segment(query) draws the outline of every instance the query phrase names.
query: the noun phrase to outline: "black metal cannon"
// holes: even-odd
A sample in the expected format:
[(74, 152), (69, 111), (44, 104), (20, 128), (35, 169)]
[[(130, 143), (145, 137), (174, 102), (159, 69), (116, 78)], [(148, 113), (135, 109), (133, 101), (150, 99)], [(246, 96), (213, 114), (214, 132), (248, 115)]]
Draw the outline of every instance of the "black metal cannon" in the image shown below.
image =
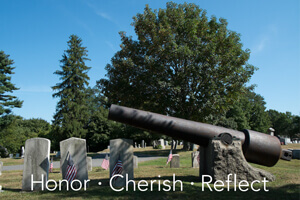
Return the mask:
[(228, 133), (242, 141), (242, 146), (244, 155), (247, 161), (270, 167), (276, 164), (281, 157), (282, 151), (280, 142), (277, 137), (255, 131), (249, 130), (238, 131), (222, 127), (212, 125), (163, 115), (159, 114), (126, 107), (114, 105), (111, 105), (108, 118), (112, 120), (130, 125), (139, 128), (177, 138), (197, 144), (201, 146), (208, 146), (209, 140), (223, 133)]

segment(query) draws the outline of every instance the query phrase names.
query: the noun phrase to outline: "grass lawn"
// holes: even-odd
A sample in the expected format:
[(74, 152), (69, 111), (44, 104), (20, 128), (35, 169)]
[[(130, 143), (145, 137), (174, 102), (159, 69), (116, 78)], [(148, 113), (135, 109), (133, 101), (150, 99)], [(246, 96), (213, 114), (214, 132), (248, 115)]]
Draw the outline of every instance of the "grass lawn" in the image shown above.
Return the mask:
[[(300, 200), (300, 160), (284, 161), (280, 160), (275, 166), (270, 168), (257, 165), (252, 165), (258, 168), (264, 169), (274, 174), (276, 178), (275, 182), (267, 183), (268, 192), (264, 192), (262, 184), (257, 184), (253, 187), (262, 189), (258, 192), (250, 191), (245, 192), (237, 191), (233, 191), (233, 187), (228, 192), (226, 187), (222, 192), (210, 191), (206, 185), (202, 191), (202, 184), (200, 182), (198, 169), (191, 168), (191, 152), (178, 151), (173, 153), (180, 153), (180, 163), (181, 167), (177, 169), (172, 169), (165, 165), (167, 159), (160, 159), (139, 163), (139, 167), (134, 171), (135, 181), (145, 180), (149, 182), (152, 180), (156, 180), (153, 186), (153, 191), (150, 191), (150, 185), (147, 192), (138, 191), (137, 188), (135, 192), (131, 186), (128, 191), (116, 192), (111, 189), (109, 185), (109, 172), (101, 168), (93, 168), (93, 171), (89, 173), (90, 184), (87, 190), (76, 191), (61, 191), (23, 192), (21, 191), (22, 183), (22, 171), (4, 171), (0, 177), (0, 185), (2, 185), (4, 192), (0, 193), (0, 199), (153, 199), (229, 199), (296, 199)], [(168, 156), (168, 150), (154, 150), (148, 147), (146, 151), (142, 149), (137, 149), (140, 153), (145, 154), (147, 150), (149, 154)], [(54, 172), (49, 174), (49, 179), (53, 179), (57, 181), (62, 179), (59, 169), (55, 169)], [(164, 185), (161, 184), (165, 180), (171, 180), (172, 191), (167, 192), (163, 191)], [(180, 183), (176, 183), (173, 192), (173, 174), (175, 174), (177, 180), (182, 181), (182, 187)], [(99, 181), (103, 184), (101, 186), (97, 185)], [(299, 148), (299, 145), (292, 148)], [(161, 185), (156, 184), (160, 181)], [(192, 181), (196, 184), (191, 185)], [(161, 188), (159, 192), (159, 187)]]

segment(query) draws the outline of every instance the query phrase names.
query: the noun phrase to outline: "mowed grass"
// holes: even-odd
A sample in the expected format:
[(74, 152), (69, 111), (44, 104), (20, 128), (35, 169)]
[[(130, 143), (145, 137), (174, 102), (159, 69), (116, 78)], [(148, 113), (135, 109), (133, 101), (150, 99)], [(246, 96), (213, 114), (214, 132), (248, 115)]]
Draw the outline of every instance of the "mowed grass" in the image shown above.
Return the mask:
[[(77, 192), (73, 191), (57, 190), (52, 192), (48, 191), (34, 192), (22, 192), (22, 171), (4, 171), (0, 177), (0, 185), (2, 185), (4, 192), (0, 193), (0, 199), (154, 199), (244, 199), (300, 199), (300, 160), (285, 161), (281, 160), (272, 168), (252, 164), (255, 167), (264, 169), (274, 174), (276, 178), (275, 182), (267, 183), (268, 192), (264, 191), (263, 184), (255, 184), (255, 189), (260, 188), (260, 192), (255, 192), (250, 190), (246, 192), (234, 191), (232, 186), (228, 192), (226, 186), (222, 192), (210, 191), (206, 184), (203, 189), (199, 176), (199, 169), (195, 168), (191, 168), (191, 152), (186, 152), (179, 150), (174, 152), (180, 154), (180, 168), (176, 169), (169, 168), (165, 158), (139, 163), (139, 167), (134, 170), (135, 183), (141, 180), (145, 180), (149, 183), (149, 187), (142, 187), (142, 189), (148, 188), (145, 192), (139, 191), (136, 185), (136, 192), (132, 186), (127, 191), (117, 192), (112, 190), (109, 185), (109, 172), (101, 168), (93, 168), (93, 171), (89, 173), (90, 184), (86, 191), (82, 190)], [(62, 179), (59, 169), (55, 169), (54, 172), (49, 174), (49, 179), (53, 179), (57, 181)], [(156, 155), (168, 155), (169, 150), (153, 150), (149, 148), (145, 150), (152, 152)], [(172, 188), (168, 193), (162, 189), (169, 189), (162, 184), (164, 180), (171, 180), (168, 184)], [(173, 176), (175, 173), (175, 179), (181, 181), (182, 185), (178, 182), (173, 186)], [(150, 186), (151, 181), (154, 182), (152, 192)], [(142, 149), (137, 149), (141, 153), (145, 154)], [(99, 181), (103, 184), (101, 186), (97, 185)], [(53, 183), (48, 187), (52, 188), (54, 185)], [(191, 181), (196, 184), (191, 185)]]

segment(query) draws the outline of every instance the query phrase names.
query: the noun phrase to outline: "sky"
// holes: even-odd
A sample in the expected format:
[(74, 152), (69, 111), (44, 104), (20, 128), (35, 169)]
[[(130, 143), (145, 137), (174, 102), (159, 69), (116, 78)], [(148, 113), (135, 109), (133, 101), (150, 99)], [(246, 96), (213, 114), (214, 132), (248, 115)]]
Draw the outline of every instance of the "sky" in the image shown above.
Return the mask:
[[(50, 88), (60, 82), (59, 77), (53, 73), (60, 68), (60, 61), (64, 52), (68, 48), (67, 43), (71, 34), (77, 34), (82, 40), (83, 46), (87, 48), (89, 61), (85, 63), (91, 68), (88, 73), (90, 78), (89, 86), (94, 87), (97, 80), (105, 77), (106, 72), (105, 67), (120, 47), (121, 42), (119, 32), (124, 31), (135, 38), (134, 27), (130, 25), (133, 21), (132, 17), (138, 13), (142, 13), (147, 3), (153, 9), (165, 8), (168, 1), (160, 0), (149, 1), (143, 0), (110, 1), (98, 0), (30, 0), (26, 1), (16, 0), (12, 1), (6, 0), (0, 0), (0, 48), (14, 60), (15, 74), (12, 75), (12, 82), (20, 89), (12, 93), (24, 102), (22, 108), (14, 108), (13, 113), (26, 119), (35, 118), (41, 118), (51, 122), (59, 99), (51, 97), (54, 91)], [(255, 92), (265, 98), (267, 109), (272, 109), (282, 112), (290, 112), (294, 115), (300, 115), (300, 0), (253, 0), (249, 1), (229, 0), (202, 0), (200, 1), (172, 1), (178, 3), (195, 3), (201, 8), (206, 10), (209, 18), (213, 16), (227, 19), (229, 29), (240, 34), (243, 49), (250, 49), (251, 53), (249, 63), (259, 68), (252, 77), (249, 84), (256, 84)]]

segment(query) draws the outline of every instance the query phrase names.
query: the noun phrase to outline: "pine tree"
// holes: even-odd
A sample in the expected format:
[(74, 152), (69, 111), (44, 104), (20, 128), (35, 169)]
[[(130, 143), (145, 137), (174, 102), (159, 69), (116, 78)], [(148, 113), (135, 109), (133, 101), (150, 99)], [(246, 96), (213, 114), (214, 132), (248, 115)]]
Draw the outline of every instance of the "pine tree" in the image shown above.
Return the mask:
[(85, 61), (91, 60), (87, 58), (87, 52), (86, 47), (82, 47), (82, 41), (79, 37), (75, 35), (71, 35), (68, 44), (68, 48), (63, 55), (63, 57), (60, 61), (61, 65), (61, 69), (53, 73), (59, 76), (61, 81), (51, 88), (56, 91), (52, 96), (60, 99), (58, 103), (56, 108), (56, 112), (54, 116), (53, 124), (57, 127), (54, 129), (58, 132), (60, 139), (65, 139), (71, 137), (75, 137), (84, 138), (87, 132), (84, 127), (86, 122), (87, 116), (86, 95), (85, 91), (88, 84), (89, 77), (88, 77), (87, 73), (90, 68), (86, 66)]
[(21, 108), (23, 101), (20, 101), (17, 97), (10, 94), (8, 93), (12, 93), (14, 90), (18, 90), (20, 88), (15, 87), (15, 85), (11, 83), (11, 74), (14, 74), (13, 70), (16, 68), (11, 66), (14, 64), (13, 60), (9, 59), (9, 55), (7, 55), (2, 51), (0, 51), (0, 116), (11, 113), (11, 109), (15, 107)]

